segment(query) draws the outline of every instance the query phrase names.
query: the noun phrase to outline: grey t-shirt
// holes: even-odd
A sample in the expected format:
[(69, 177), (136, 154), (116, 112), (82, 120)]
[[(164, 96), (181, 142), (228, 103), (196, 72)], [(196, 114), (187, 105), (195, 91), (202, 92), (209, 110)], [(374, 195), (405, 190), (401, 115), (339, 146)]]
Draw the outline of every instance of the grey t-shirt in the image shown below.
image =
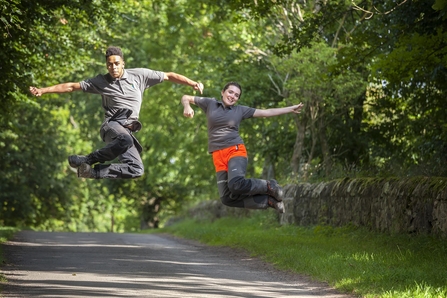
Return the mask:
[(128, 118), (131, 120), (138, 120), (138, 119), (143, 97), (143, 92), (148, 88), (164, 81), (164, 72), (143, 68), (136, 68), (132, 69), (125, 69), (122, 77), (118, 79), (113, 79), (110, 74), (100, 75), (80, 82), (81, 87), (84, 92), (99, 94), (102, 96), (102, 105), (105, 111), (105, 117), (110, 117), (121, 108), (126, 108), (132, 110), (132, 115)]
[(200, 97), (194, 97), (195, 104), (201, 108), (206, 113), (208, 130), (208, 151), (211, 153), (217, 150), (223, 149), (235, 145), (244, 143), (239, 134), (239, 126), (242, 120), (252, 117), (256, 109), (247, 106), (237, 105), (230, 107), (225, 107), (223, 103), (214, 98)]

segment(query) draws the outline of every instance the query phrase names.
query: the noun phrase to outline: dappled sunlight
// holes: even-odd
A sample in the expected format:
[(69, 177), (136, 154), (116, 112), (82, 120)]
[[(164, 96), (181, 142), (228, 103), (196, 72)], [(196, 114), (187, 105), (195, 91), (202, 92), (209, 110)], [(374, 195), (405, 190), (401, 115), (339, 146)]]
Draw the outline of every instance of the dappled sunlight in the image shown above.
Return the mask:
[[(212, 278), (202, 274), (180, 273), (170, 276), (148, 272), (146, 276), (134, 277), (121, 276), (120, 272), (99, 274), (94, 274), (87, 272), (76, 272), (72, 273), (62, 272), (52, 272), (51, 275), (44, 271), (37, 271), (32, 275), (40, 278), (36, 280), (30, 280), (25, 283), (20, 282), (21, 287), (24, 287), (26, 292), (35, 293), (46, 292), (55, 294), (59, 297), (85, 296), (90, 297), (98, 296), (113, 297), (124, 297), (129, 294), (134, 297), (169, 297), (247, 297), (255, 293), (262, 293), (255, 297), (294, 297), (311, 295), (315, 288), (303, 286), (299, 289), (295, 286), (284, 284), (280, 282), (252, 281), (248, 282), (229, 278)], [(11, 284), (18, 282), (13, 275), (7, 275), (8, 279)]]

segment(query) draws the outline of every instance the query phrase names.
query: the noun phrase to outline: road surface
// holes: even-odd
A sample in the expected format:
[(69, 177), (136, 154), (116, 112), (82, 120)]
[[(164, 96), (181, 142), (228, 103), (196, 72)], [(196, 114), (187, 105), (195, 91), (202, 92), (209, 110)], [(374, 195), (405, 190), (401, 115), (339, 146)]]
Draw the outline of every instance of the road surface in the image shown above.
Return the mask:
[(275, 270), (272, 266), (239, 250), (219, 247), (211, 247), (192, 241), (179, 239), (166, 235), (104, 233), (75, 233), (22, 231), (2, 247), (6, 263), (0, 269), (9, 282), (3, 284), (2, 297), (165, 297), (198, 297), (216, 298), (221, 297), (291, 297), (307, 298), (311, 297), (340, 298), (349, 296), (339, 294), (324, 284), (313, 282), (304, 277)]

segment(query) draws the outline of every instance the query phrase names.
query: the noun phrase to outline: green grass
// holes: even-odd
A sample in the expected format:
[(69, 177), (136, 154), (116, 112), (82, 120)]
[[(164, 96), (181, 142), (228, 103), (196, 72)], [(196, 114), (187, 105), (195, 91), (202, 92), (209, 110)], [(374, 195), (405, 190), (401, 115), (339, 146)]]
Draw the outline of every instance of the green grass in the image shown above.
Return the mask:
[[(0, 243), (1, 244), (9, 240), (14, 234), (14, 233), (19, 230), (16, 228), (8, 227), (4, 227), (0, 226)], [(4, 263), (5, 262), (3, 256), (2, 246), (0, 244), (0, 266), (2, 266)], [(0, 282), (6, 282), (6, 278), (1, 274), (0, 275)], [(1, 291), (1, 286), (0, 289)]]
[(356, 294), (363, 297), (410, 298), (434, 298), (447, 297), (447, 241), (426, 236), (394, 235), (375, 233), (363, 228), (352, 227), (334, 228), (326, 226), (319, 226), (308, 228), (293, 226), (280, 226), (276, 223), (272, 213), (266, 212), (254, 213), (253, 218), (223, 218), (212, 222), (200, 222), (189, 220), (158, 230), (185, 238), (194, 239), (210, 245), (243, 248), (253, 256), (257, 256), (281, 269), (308, 275), (319, 281), (324, 281), (343, 292)]

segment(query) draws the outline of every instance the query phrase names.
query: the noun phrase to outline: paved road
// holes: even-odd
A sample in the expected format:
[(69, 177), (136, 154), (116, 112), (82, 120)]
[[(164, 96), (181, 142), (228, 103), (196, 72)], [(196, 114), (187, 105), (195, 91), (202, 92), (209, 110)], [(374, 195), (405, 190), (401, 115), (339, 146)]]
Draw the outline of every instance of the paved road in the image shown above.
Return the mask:
[(251, 258), (243, 252), (228, 248), (209, 247), (192, 241), (178, 239), (165, 235), (98, 233), (60, 233), (21, 231), (14, 239), (2, 246), (6, 262), (0, 269), (9, 281), (3, 287), (3, 297), (180, 297), (210, 297), (297, 297), (301, 298), (314, 297), (337, 298), (348, 297), (337, 293), (323, 284), (314, 283), (303, 277), (280, 272), (258, 259)]

